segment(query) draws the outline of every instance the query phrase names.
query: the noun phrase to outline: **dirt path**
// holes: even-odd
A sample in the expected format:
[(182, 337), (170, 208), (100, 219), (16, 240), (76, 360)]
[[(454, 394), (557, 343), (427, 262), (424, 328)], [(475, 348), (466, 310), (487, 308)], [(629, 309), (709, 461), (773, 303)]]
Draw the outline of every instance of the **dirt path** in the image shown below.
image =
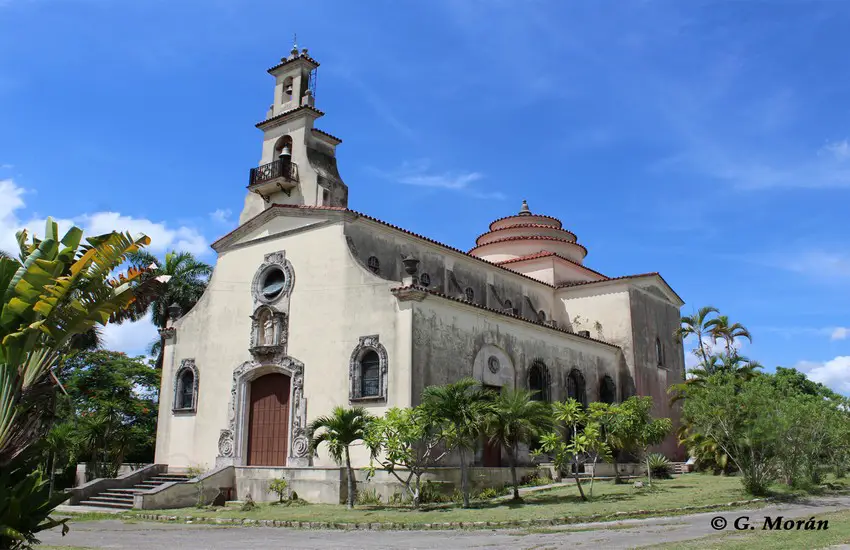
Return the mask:
[(125, 523), (120, 520), (73, 523), (71, 532), (64, 539), (58, 531), (43, 532), (41, 540), (46, 545), (143, 550), (147, 549), (224, 550), (261, 548), (314, 549), (338, 548), (365, 549), (425, 549), (438, 548), (442, 550), (478, 548), (500, 549), (619, 548), (633, 548), (655, 544), (693, 539), (719, 533), (711, 527), (711, 518), (723, 517), (731, 530), (736, 517), (748, 516), (751, 524), (761, 526), (765, 517), (807, 518), (850, 507), (850, 496), (821, 498), (799, 503), (772, 505), (761, 509), (706, 513), (684, 516), (574, 525), (524, 530), (417, 531), (321, 531), (258, 527), (239, 527), (145, 522)]

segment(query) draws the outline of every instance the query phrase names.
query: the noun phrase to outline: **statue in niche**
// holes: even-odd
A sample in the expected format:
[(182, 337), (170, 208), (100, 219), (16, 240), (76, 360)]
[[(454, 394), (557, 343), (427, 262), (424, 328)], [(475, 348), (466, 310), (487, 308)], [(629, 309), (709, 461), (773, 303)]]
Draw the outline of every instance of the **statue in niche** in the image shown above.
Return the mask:
[(274, 324), (270, 314), (267, 313), (263, 322), (263, 345), (269, 346), (274, 345)]

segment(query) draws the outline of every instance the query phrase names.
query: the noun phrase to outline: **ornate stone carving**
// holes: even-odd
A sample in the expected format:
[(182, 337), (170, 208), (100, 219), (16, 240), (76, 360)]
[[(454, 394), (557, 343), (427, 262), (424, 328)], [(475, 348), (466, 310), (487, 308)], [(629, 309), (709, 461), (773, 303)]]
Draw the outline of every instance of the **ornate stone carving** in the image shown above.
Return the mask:
[[(172, 408), (173, 412), (190, 413), (194, 413), (197, 409), (199, 384), (199, 373), (194, 358), (188, 358), (182, 360), (174, 375), (173, 382), (173, 397)], [(192, 372), (192, 403), (190, 407), (181, 407), (180, 392), (184, 390), (184, 384), (182, 380), (187, 370)]]
[(251, 317), (252, 321), (252, 326), (250, 342), (250, 351), (255, 358), (259, 356), (267, 361), (274, 357), (280, 356), (281, 359), (285, 353), (288, 336), (288, 326), (286, 314), (272, 309), (266, 305), (261, 305)]
[[(350, 388), (350, 400), (384, 400), (387, 398), (388, 356), (386, 349), (379, 341), (379, 334), (360, 337), (359, 342), (352, 353), (349, 366)], [(379, 375), (378, 386), (379, 392), (377, 396), (361, 396), (361, 361), (366, 353), (371, 350), (375, 352), (379, 359)]]
[(221, 457), (232, 458), (234, 453), (234, 443), (233, 432), (230, 430), (221, 430), (218, 446), (219, 450), (219, 454)]
[(228, 428), (220, 431), (219, 446), (219, 458), (228, 458), (239, 459), (239, 442), (243, 435), (242, 431), (247, 425), (247, 418), (239, 419), (240, 410), (245, 404), (240, 402), (240, 395), (244, 395), (244, 385), (254, 378), (251, 371), (259, 371), (256, 377), (271, 372), (282, 372), (291, 376), (291, 406), (289, 437), (289, 458), (306, 459), (309, 453), (309, 446), (306, 435), (307, 419), (307, 401), (303, 394), (304, 364), (288, 356), (278, 356), (269, 361), (246, 361), (234, 369), (232, 378), (231, 395), (228, 414)]
[(158, 330), (161, 337), (165, 340), (169, 340), (174, 338), (176, 334), (176, 329), (173, 327), (163, 328)]
[[(285, 296), (289, 295), (294, 285), (294, 272), (289, 261), (285, 259), (285, 251), (279, 251), (265, 255), (264, 260), (258, 269), (253, 279), (251, 288), (253, 298), (255, 303), (270, 304), (275, 303)], [(263, 284), (269, 274), (280, 269), (283, 275), (282, 289), (272, 296), (266, 296), (263, 291)]]
[(501, 366), (499, 360), (496, 356), (490, 356), (488, 359), (488, 369), (494, 374), (500, 370)]

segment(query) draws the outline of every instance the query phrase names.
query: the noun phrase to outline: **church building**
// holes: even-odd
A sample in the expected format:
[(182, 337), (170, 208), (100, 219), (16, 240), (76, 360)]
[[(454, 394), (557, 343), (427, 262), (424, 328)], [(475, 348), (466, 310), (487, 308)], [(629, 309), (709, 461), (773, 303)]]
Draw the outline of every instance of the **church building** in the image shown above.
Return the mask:
[[(274, 102), (257, 128), (262, 132), (262, 152), (257, 166), (250, 169), (245, 200), (238, 227), (211, 245), (217, 254), (214, 273), (200, 302), (183, 316), (173, 310), (165, 342), (155, 461), (177, 470), (197, 465), (208, 469), (233, 467), (237, 481), (246, 470), (317, 469), (336, 467), (322, 447), (317, 457), (309, 456), (307, 423), (339, 406), (362, 406), (376, 416), (390, 408), (417, 406), (424, 388), (472, 377), (489, 388), (516, 387), (534, 389), (538, 399), (618, 402), (633, 395), (652, 395), (657, 415), (678, 419), (678, 409), (668, 403), (667, 387), (684, 380), (684, 350), (674, 337), (683, 301), (657, 272), (611, 277), (584, 265), (588, 251), (561, 222), (518, 197), (515, 210), (489, 224), (465, 252), (348, 208), (349, 189), (337, 168), (336, 149), (343, 141), (316, 126), (324, 114), (316, 105), (314, 90), (318, 62), (298, 47), (268, 71), (274, 79)], [(484, 467), (507, 465), (499, 449), (481, 445), (473, 464)], [(673, 460), (682, 457), (672, 435), (660, 450)], [(368, 455), (361, 445), (352, 456), (356, 468), (368, 465)]]

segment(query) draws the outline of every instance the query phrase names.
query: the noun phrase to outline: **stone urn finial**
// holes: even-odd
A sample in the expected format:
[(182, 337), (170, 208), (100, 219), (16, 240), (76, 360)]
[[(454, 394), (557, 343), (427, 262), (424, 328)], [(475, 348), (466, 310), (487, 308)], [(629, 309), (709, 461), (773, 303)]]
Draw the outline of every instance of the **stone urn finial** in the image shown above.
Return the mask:
[(418, 270), (418, 266), (421, 261), (409, 254), (403, 258), (402, 261), (406, 273), (413, 277), (417, 274)]
[(182, 314), (182, 307), (175, 302), (168, 306), (167, 311), (169, 319), (174, 321), (180, 318)]
[(523, 200), (522, 203), (521, 209), (519, 213), (519, 215), (531, 215), (531, 212), (528, 205), (526, 200)]

